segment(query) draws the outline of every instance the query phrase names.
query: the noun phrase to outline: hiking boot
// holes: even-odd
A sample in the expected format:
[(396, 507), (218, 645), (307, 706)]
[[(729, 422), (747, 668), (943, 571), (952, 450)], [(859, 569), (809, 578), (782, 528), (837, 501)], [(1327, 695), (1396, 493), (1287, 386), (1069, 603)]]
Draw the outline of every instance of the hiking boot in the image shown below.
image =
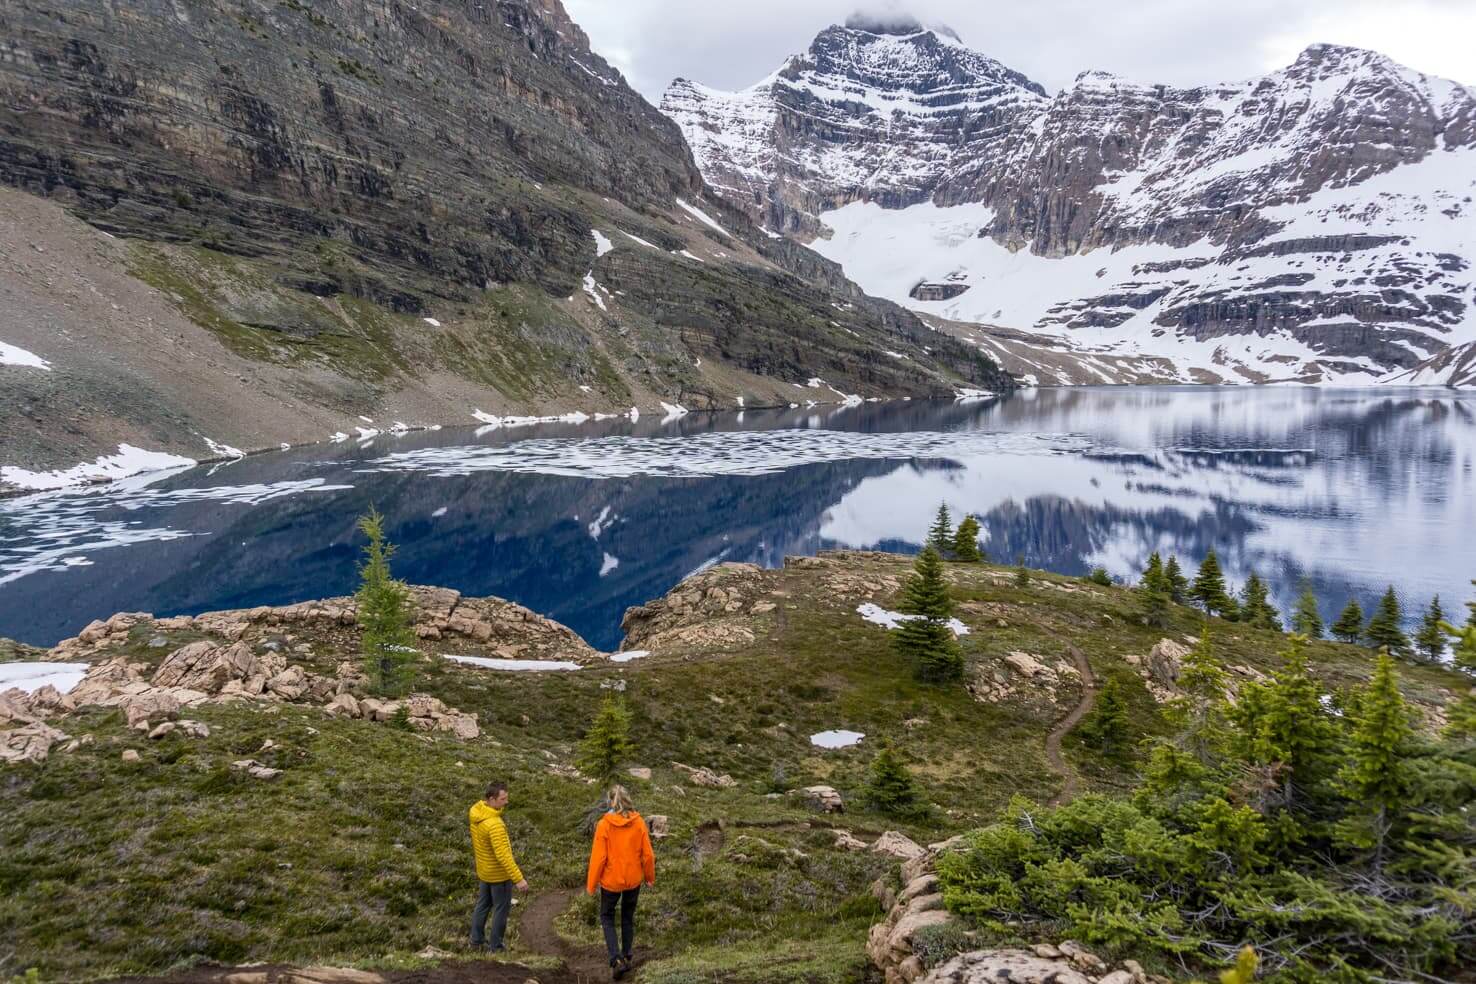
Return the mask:
[(612, 979), (618, 981), (622, 979), (630, 969), (629, 961), (622, 958), (611, 958), (610, 964), (612, 971)]

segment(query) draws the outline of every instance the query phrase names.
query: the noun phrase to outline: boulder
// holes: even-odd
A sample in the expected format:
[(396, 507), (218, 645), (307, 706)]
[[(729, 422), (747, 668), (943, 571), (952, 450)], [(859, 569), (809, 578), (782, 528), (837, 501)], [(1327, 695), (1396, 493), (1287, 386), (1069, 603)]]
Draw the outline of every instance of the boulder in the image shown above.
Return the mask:
[(411, 718), (435, 719), (445, 715), (448, 709), (444, 703), (437, 698), (424, 694), (411, 694), (406, 701), (407, 714)]
[(798, 793), (812, 809), (825, 813), (839, 813), (844, 812), (844, 802), (839, 792), (832, 787), (823, 785), (802, 788)]
[(300, 666), (291, 665), (264, 682), (264, 690), (289, 701), (300, 699), (308, 690), (309, 682), (306, 674)]
[(282, 770), (266, 766), (253, 759), (234, 761), (231, 767), (236, 770), (245, 772), (252, 777), (263, 780), (273, 779), (281, 774)]
[(122, 752), (120, 757), (122, 762), (128, 763), (132, 763), (140, 761), (140, 755), (135, 749), (127, 749)]
[(1133, 974), (1126, 970), (1117, 970), (1109, 973), (1098, 980), (1097, 984), (1135, 984), (1135, 979)]
[(26, 695), (17, 689), (12, 689), (0, 695), (0, 727), (31, 724), (41, 719), (31, 711)]
[(710, 788), (731, 788), (736, 787), (737, 783), (730, 775), (720, 775), (705, 767), (695, 768), (679, 763), (673, 762), (671, 767), (687, 776), (689, 781), (694, 785)]
[(957, 956), (928, 973), (922, 980), (924, 984), (998, 984), (1004, 980), (1014, 984), (1092, 984), (1092, 980), (1063, 962), (1039, 957), (1026, 950), (1009, 948), (1005, 949), (971, 951)]
[(33, 712), (45, 711), (64, 714), (69, 713), (75, 709), (75, 704), (70, 697), (58, 691), (56, 687), (50, 684), (46, 684), (31, 693), (28, 702)]
[(211, 732), (208, 726), (202, 722), (183, 719), (177, 722), (179, 733), (192, 738), (208, 738)]
[(950, 914), (939, 908), (920, 910), (908, 909), (895, 923), (887, 934), (886, 939), (887, 948), (894, 953), (910, 955), (912, 939), (916, 933), (923, 928), (945, 924), (951, 920)]
[(652, 780), (653, 773), (650, 768), (636, 766), (638, 767), (630, 767), (627, 771), (630, 776), (635, 779), (648, 782)]
[(449, 732), (459, 739), (469, 741), (479, 737), (480, 731), (475, 714), (459, 713), (453, 712), (445, 715), (436, 722), (438, 730)]
[(937, 876), (931, 872), (912, 879), (903, 889), (899, 897), (899, 901), (905, 904), (920, 896), (932, 895), (939, 893), (939, 882)]
[(663, 839), (669, 835), (669, 818), (665, 815), (652, 815), (646, 818), (648, 826), (648, 831), (652, 839), (659, 840)]
[(334, 697), (325, 707), (325, 712), (330, 716), (336, 717), (359, 718), (363, 713), (359, 701), (349, 693), (341, 693)]
[(0, 763), (18, 763), (25, 762), (38, 763), (45, 762), (54, 744), (70, 739), (66, 734), (42, 722), (37, 721), (11, 730), (0, 732)]
[(1162, 638), (1152, 648), (1144, 660), (1144, 669), (1151, 680), (1164, 688), (1175, 689), (1184, 659), (1189, 655), (1189, 648), (1171, 639)]
[(179, 701), (171, 692), (156, 688), (148, 688), (136, 693), (124, 694), (119, 698), (117, 706), (124, 712), (129, 728), (137, 727), (139, 722), (157, 718), (172, 719), (177, 717), (180, 709)]
[(152, 740), (158, 740), (163, 738), (175, 731), (177, 727), (176, 723), (172, 721), (164, 721), (150, 730), (147, 737)]
[[(263, 672), (263, 663), (245, 642), (237, 642), (227, 647), (219, 647), (208, 641), (198, 641), (186, 645), (166, 656), (152, 678), (153, 685), (161, 687), (180, 687), (212, 694), (219, 693), (226, 683), (233, 680), (247, 681), (257, 676), (275, 676)], [(246, 687), (250, 692), (261, 693), (260, 688)]]
[(833, 846), (837, 849), (851, 852), (866, 851), (868, 844), (855, 836), (849, 830), (837, 830), (833, 832), (835, 838)]
[(875, 853), (888, 855), (904, 861), (910, 861), (924, 857), (927, 853), (925, 849), (900, 832), (894, 831), (887, 831), (872, 844), (870, 849)]
[(1096, 973), (1104, 972), (1107, 968), (1106, 963), (1100, 958), (1075, 941), (1068, 940), (1061, 942), (1058, 946), (1063, 956), (1070, 960), (1072, 964), (1084, 970)]

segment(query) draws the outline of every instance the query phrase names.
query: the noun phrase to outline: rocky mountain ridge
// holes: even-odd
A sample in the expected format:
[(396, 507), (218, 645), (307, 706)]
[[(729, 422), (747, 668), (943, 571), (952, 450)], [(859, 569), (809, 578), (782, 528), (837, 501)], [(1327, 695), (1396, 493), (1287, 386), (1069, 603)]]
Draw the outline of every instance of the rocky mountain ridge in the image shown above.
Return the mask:
[(816, 376), (859, 396), (950, 394), (957, 384), (1007, 389), (1010, 379), (965, 345), (938, 342), (909, 311), (865, 296), (831, 261), (762, 233), (708, 192), (678, 128), (631, 90), (555, 0), (284, 3), (232, 0), (183, 5), (156, 0), (123, 8), (69, 0), (58, 6), (23, 1), (0, 13), (7, 41), (0, 72), (0, 272), (15, 323), (0, 330), (0, 411), (25, 423), (0, 441), (0, 464), (56, 468), (126, 443), (198, 458), (219, 446), (251, 450), (351, 433), (361, 417), (414, 424), (473, 422), (476, 412), (533, 414), (782, 404), (794, 384)]
[[(662, 104), (687, 134), (699, 166), (718, 192), (774, 229), (808, 242), (869, 290), (939, 318), (1043, 334), (1042, 351), (1140, 361), (1126, 376), (1182, 381), (1359, 383), (1447, 376), (1429, 362), (1476, 338), (1472, 260), (1476, 255), (1476, 90), (1409, 70), (1372, 51), (1314, 44), (1286, 69), (1243, 82), (1187, 88), (1142, 84), (1088, 71), (1055, 97), (942, 31), (907, 22), (880, 26), (855, 23), (828, 28), (773, 76), (740, 93), (716, 93), (677, 79)], [(1035, 382), (1071, 382), (1047, 361), (1005, 357), (1006, 364)]]

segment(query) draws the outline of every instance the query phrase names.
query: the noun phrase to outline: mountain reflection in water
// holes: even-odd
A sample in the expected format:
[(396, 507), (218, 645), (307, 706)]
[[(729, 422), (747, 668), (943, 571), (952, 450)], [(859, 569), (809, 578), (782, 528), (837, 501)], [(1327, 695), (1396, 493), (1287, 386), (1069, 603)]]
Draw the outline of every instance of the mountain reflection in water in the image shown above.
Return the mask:
[(383, 513), (399, 551), (395, 572), (407, 580), (508, 597), (571, 626), (599, 647), (615, 648), (623, 609), (658, 596), (694, 570), (725, 560), (777, 566), (785, 555), (833, 547), (916, 550), (939, 503), (979, 516), (992, 557), (1079, 575), (1100, 564), (1119, 577), (1133, 578), (1152, 549), (1176, 553), (1189, 569), (1213, 546), (1233, 583), (1255, 569), (1270, 581), (1277, 604), (1289, 607), (1304, 576), (1315, 586), (1329, 619), (1352, 594), (1368, 605), (1392, 581), (1413, 611), (1439, 591), (1448, 610), (1458, 610), (1476, 573), (1476, 395), (1448, 391), (1185, 387), (1030, 390), (1001, 400), (963, 403), (898, 402), (595, 424), (381, 436), (368, 444), (316, 446), (72, 493), (0, 500), (0, 635), (48, 645), (117, 610), (171, 614), (289, 602), (353, 591), (357, 516), (373, 504)]

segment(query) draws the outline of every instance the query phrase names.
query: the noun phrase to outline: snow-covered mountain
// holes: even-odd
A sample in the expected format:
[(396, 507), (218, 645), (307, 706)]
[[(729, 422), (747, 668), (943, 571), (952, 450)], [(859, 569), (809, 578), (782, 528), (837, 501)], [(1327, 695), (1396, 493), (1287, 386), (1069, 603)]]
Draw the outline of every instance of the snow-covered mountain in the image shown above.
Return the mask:
[[(808, 242), (867, 289), (941, 319), (1030, 331), (1045, 349), (1106, 357), (1138, 368), (1137, 377), (1209, 381), (1404, 382), (1462, 376), (1447, 349), (1476, 341), (1476, 90), (1409, 70), (1374, 52), (1316, 44), (1284, 70), (1247, 81), (1185, 89), (1136, 83), (1089, 71), (1052, 99), (1038, 85), (966, 46), (950, 31), (906, 21), (883, 24), (855, 18), (822, 32), (807, 51), (749, 90), (724, 94), (681, 79), (671, 85), (661, 107), (680, 124), (710, 185), (770, 228)], [(976, 331), (980, 344), (1038, 383), (1065, 381), (1060, 369), (1007, 351)]]

